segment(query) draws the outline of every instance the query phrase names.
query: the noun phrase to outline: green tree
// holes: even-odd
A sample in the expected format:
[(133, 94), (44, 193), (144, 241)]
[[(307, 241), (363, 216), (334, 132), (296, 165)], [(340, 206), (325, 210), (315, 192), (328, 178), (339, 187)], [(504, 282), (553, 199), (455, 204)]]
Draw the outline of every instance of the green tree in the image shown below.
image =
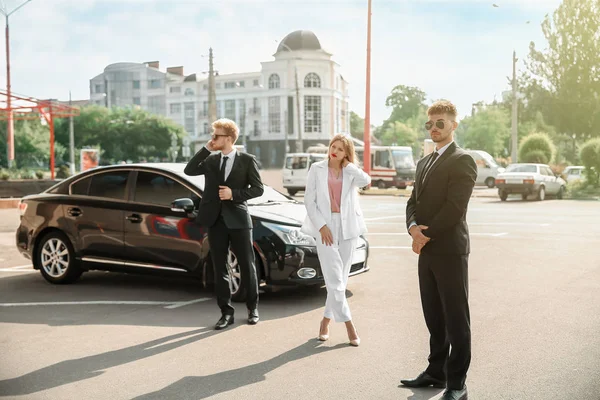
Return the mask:
[(586, 178), (587, 182), (593, 186), (597, 188), (600, 184), (600, 138), (596, 139), (592, 139), (585, 143), (581, 150), (580, 156), (583, 164), (585, 168)]
[[(49, 153), (50, 143), (48, 126), (42, 125), (38, 119), (32, 120), (18, 120), (14, 121), (14, 139), (15, 163), (16, 167), (21, 168), (27, 167), (32, 168), (47, 167), (49, 164)], [(0, 121), (0, 165), (7, 166), (7, 145), (6, 132), (7, 128), (6, 121)], [(65, 149), (59, 148), (59, 152)]]
[(508, 148), (508, 144), (510, 137), (510, 116), (506, 111), (498, 107), (485, 107), (476, 112), (473, 116), (465, 118), (460, 122), (456, 135), (456, 140), (465, 148), (477, 150), (483, 150), (494, 156), (504, 156)]
[(544, 133), (533, 133), (521, 140), (519, 148), (519, 161), (522, 162), (541, 163), (546, 164), (553, 161), (556, 151), (554, 144), (548, 135)]
[(350, 113), (350, 130), (351, 136), (352, 136), (360, 140), (363, 140), (364, 136), (364, 119), (359, 116), (359, 115), (352, 111)]
[(542, 24), (542, 30), (548, 42), (547, 49), (539, 50), (533, 41), (530, 45), (530, 51), (527, 63), (528, 73), (525, 80), (524, 92), (534, 100), (529, 112), (542, 111), (548, 122), (556, 127), (558, 131), (570, 136), (574, 133), (577, 138), (584, 139), (599, 135), (600, 130), (596, 129), (600, 122), (600, 115), (597, 111), (600, 107), (600, 77), (597, 72), (600, 61), (600, 1), (596, 0), (564, 0), (552, 16), (547, 16)]

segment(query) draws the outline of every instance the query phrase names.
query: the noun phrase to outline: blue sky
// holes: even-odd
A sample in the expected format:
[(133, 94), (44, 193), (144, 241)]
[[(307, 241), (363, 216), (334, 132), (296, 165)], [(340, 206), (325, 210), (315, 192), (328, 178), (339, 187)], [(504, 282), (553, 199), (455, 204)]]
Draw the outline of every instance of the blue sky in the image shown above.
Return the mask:
[[(183, 65), (185, 74), (206, 71), (208, 47), (213, 46), (219, 73), (260, 71), (260, 61), (270, 61), (280, 39), (293, 30), (302, 29), (313, 30), (320, 40), (322, 47), (333, 54), (350, 86), (350, 109), (364, 116), (367, 0), (222, 0), (218, 1), (192, 0), (34, 0), (10, 17), (12, 90), (16, 92), (42, 98), (67, 98), (70, 89), (75, 99), (89, 98), (89, 80), (111, 63), (159, 60), (162, 68)], [(512, 50), (516, 49), (519, 59), (519, 68), (523, 70), (530, 40), (546, 47), (540, 24), (546, 14), (550, 14), (560, 5), (560, 0), (439, 0), (373, 0), (372, 67), (371, 113), (373, 123), (378, 124), (388, 117), (390, 110), (385, 107), (385, 99), (394, 86), (400, 84), (418, 86), (428, 94), (429, 100), (448, 98), (457, 104), (461, 115), (469, 114), (472, 102), (500, 99), (502, 92), (509, 89), (506, 77), (511, 74)], [(1, 56), (0, 86), (5, 87), (5, 59)], [(23, 0), (3, 0), (9, 10), (18, 6)], [(1, 40), (0, 51), (5, 55), (4, 40)]]

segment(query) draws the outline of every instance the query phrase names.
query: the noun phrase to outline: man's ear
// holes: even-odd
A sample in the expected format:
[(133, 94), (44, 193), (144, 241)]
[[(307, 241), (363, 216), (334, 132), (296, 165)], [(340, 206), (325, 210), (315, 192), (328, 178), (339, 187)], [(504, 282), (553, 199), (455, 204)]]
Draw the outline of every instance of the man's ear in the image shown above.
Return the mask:
[(459, 124), (457, 121), (453, 121), (453, 130), (456, 130)]

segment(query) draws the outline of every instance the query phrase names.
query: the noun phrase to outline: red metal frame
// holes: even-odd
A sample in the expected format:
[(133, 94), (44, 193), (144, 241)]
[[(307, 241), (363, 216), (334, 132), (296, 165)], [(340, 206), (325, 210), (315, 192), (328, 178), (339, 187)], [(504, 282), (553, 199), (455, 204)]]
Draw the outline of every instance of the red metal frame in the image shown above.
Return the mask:
[(65, 118), (80, 115), (79, 108), (73, 107), (54, 100), (42, 100), (31, 97), (22, 96), (11, 93), (10, 96), (6, 90), (0, 90), (0, 120), (30, 120), (39, 119), (41, 115), (48, 124), (50, 132), (50, 161), (51, 179), (55, 179), (54, 132), (54, 118)]

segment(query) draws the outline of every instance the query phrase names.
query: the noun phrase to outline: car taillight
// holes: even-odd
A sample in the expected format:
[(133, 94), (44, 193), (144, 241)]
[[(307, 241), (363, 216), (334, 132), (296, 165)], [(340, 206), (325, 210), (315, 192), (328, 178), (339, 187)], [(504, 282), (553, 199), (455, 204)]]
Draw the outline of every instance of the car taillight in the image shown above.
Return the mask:
[(495, 182), (496, 185), (501, 184), (505, 184), (505, 179), (496, 179)]
[(525, 184), (534, 184), (534, 179), (524, 179), (523, 182)]
[(25, 214), (28, 204), (22, 201), (19, 204), (18, 208), (19, 210), (20, 216), (23, 216)]

